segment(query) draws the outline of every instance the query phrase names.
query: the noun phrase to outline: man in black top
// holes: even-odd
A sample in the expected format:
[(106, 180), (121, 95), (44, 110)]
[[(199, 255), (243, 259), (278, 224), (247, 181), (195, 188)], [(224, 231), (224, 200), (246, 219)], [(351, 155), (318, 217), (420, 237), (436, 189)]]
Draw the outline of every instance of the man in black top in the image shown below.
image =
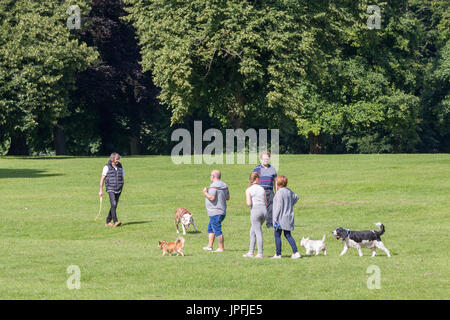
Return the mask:
[[(100, 186), (99, 197), (102, 197), (103, 193), (103, 184), (106, 183), (106, 191), (109, 195), (111, 207), (107, 216), (105, 226), (114, 226), (116, 227), (121, 225), (121, 222), (117, 220), (117, 215), (116, 211), (118, 203), (122, 190), (124, 183), (124, 171), (122, 166), (120, 162), (120, 155), (117, 153), (112, 153), (109, 162), (104, 166), (102, 174), (100, 181)], [(112, 220), (114, 224), (110, 222)]]

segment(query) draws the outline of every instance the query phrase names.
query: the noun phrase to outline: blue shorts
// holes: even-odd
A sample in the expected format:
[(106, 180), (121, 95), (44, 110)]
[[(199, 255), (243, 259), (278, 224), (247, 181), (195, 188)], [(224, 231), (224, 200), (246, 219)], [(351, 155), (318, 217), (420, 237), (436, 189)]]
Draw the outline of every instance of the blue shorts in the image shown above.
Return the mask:
[(225, 215), (218, 215), (214, 216), (210, 216), (209, 219), (208, 229), (208, 233), (214, 233), (216, 237), (222, 235), (222, 231), (221, 224), (225, 217)]

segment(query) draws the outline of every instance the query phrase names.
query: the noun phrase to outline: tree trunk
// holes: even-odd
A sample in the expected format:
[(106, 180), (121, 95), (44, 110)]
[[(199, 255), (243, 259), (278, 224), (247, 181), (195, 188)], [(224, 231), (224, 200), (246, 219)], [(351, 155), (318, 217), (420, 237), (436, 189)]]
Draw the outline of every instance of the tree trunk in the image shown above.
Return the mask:
[(318, 154), (322, 153), (322, 150), (321, 139), (320, 135), (316, 135), (313, 133), (309, 133), (310, 150), (310, 154)]
[(133, 155), (139, 155), (140, 153), (140, 146), (138, 137), (132, 136), (131, 136), (129, 140), (130, 142), (130, 154)]
[(244, 96), (240, 93), (240, 87), (238, 91), (238, 92), (234, 94), (235, 100), (236, 100), (236, 104), (229, 117), (230, 121), (233, 125), (234, 129), (241, 128), (242, 123), (242, 119), (244, 115), (244, 112), (243, 112), (245, 104), (245, 100)]
[(56, 125), (53, 129), (54, 144), (55, 148), (56, 155), (67, 155), (66, 141), (64, 132), (62, 128), (58, 125)]
[(13, 156), (22, 155), (29, 155), (30, 153), (24, 134), (21, 132), (14, 131), (11, 137), (11, 143), (7, 155), (15, 155)]
[(105, 104), (100, 106), (99, 114), (100, 112), (100, 121), (99, 125), (102, 144), (101, 145), (101, 154), (105, 155), (109, 155), (113, 152), (119, 152), (115, 148), (113, 137), (113, 128), (115, 127), (111, 112), (109, 107)]

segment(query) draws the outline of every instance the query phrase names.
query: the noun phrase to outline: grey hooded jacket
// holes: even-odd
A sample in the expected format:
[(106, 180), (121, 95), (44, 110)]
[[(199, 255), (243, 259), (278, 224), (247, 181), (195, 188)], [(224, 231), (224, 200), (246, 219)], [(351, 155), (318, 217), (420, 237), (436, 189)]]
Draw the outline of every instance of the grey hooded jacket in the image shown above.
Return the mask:
[(294, 230), (294, 213), (293, 208), (299, 198), (293, 191), (286, 187), (285, 187), (278, 190), (275, 195), (273, 199), (273, 224), (278, 221), (282, 230), (286, 230), (290, 231)]

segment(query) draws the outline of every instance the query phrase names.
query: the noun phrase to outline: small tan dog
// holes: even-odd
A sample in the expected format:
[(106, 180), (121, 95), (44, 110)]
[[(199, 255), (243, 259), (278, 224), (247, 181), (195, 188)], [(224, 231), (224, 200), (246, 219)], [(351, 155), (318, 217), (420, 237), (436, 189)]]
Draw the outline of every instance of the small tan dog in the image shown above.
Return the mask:
[(192, 213), (185, 208), (178, 208), (175, 212), (174, 217), (174, 221), (176, 228), (178, 234), (179, 232), (178, 224), (181, 222), (183, 233), (184, 236), (186, 234), (186, 230), (190, 225), (191, 223), (194, 227), (195, 231), (198, 231), (194, 223), (194, 220), (192, 216)]
[(163, 256), (167, 253), (171, 254), (175, 252), (177, 253), (177, 256), (181, 254), (183, 257), (184, 255), (183, 251), (184, 247), (185, 239), (182, 237), (178, 237), (175, 242), (168, 242), (164, 240), (163, 241), (159, 241), (159, 245), (158, 246), (163, 252)]

